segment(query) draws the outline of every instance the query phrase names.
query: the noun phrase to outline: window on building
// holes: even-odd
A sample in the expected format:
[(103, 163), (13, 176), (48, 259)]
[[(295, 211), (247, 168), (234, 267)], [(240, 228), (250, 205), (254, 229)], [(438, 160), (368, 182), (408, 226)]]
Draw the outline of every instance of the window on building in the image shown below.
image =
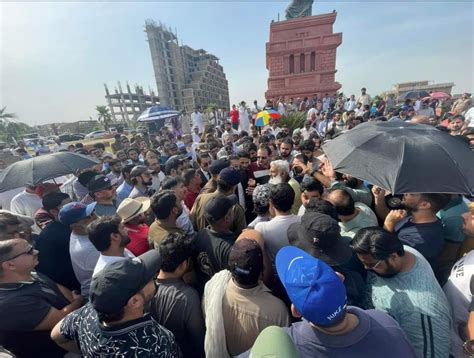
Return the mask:
[(289, 73), (294, 73), (294, 55), (290, 55), (289, 58)]
[(300, 73), (306, 72), (305, 71), (305, 54), (301, 53), (303, 54), (300, 54)]
[(315, 64), (316, 60), (315, 56), (315, 52), (313, 52), (315, 51), (311, 52), (310, 59), (310, 71), (315, 71)]

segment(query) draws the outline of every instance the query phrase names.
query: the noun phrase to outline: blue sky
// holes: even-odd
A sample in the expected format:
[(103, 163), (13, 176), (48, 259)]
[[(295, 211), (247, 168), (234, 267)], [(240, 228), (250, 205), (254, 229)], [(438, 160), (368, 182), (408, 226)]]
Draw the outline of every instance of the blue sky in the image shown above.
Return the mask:
[[(269, 22), (280, 14), (282, 18), (289, 1), (195, 2), (124, 2), (102, 3), (98, 2), (0, 3), (0, 107), (7, 106), (8, 111), (17, 113), (19, 120), (31, 124), (84, 120), (95, 116), (95, 105), (105, 104), (103, 82), (113, 88), (118, 80), (156, 89), (150, 54), (143, 27), (145, 19), (150, 18), (176, 28), (183, 43), (195, 48), (204, 48), (220, 58), (228, 79), (231, 102), (262, 100), (266, 89), (265, 44), (269, 35)], [(335, 32), (343, 32), (343, 43), (338, 49), (336, 78), (345, 93), (358, 93), (363, 85), (373, 95), (389, 89), (394, 83), (416, 80), (430, 80), (438, 82), (456, 82), (454, 93), (474, 90), (474, 6), (471, 1), (457, 2), (368, 2), (315, 1), (313, 14), (330, 12), (334, 9), (339, 13), (334, 28)]]

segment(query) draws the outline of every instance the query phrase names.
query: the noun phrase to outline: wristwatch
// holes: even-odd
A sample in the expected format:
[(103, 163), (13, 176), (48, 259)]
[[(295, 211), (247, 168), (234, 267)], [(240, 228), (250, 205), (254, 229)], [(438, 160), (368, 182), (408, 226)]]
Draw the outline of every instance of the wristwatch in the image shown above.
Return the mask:
[(464, 342), (463, 347), (465, 352), (471, 356), (471, 357), (474, 356), (474, 339), (472, 339)]

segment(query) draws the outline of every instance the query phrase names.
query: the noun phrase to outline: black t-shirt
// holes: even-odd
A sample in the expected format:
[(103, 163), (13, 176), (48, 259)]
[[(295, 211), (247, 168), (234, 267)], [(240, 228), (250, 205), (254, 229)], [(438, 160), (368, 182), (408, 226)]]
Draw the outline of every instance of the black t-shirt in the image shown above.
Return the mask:
[(66, 316), (62, 322), (60, 328), (61, 335), (70, 340), (75, 340), (78, 344), (84, 357), (152, 357), (173, 358), (181, 356), (178, 346), (172, 333), (160, 325), (148, 314), (140, 318), (112, 326), (105, 326), (99, 321), (97, 313), (93, 308), (89, 302), (88, 304)]
[(202, 294), (206, 282), (216, 273), (224, 269), (229, 269), (228, 260), (231, 248), (235, 241), (235, 236), (232, 232), (224, 233), (217, 233), (207, 228), (199, 231), (195, 238), (194, 245), (195, 249), (194, 258), (195, 267), (197, 279), (197, 285), (198, 291)]
[(28, 282), (8, 283), (0, 284), (0, 330), (21, 331), (28, 331), (32, 330), (41, 323), (48, 313), (51, 308), (61, 309), (70, 303), (52, 280), (42, 274), (32, 273), (34, 281)]
[(53, 281), (62, 285), (72, 290), (80, 290), (80, 285), (75, 276), (72, 265), (69, 251), (69, 247), (71, 231), (68, 227), (56, 221), (51, 221), (42, 231), (36, 240), (36, 248), (39, 252), (39, 263), (36, 270), (52, 279)]
[(188, 285), (181, 279), (156, 279), (157, 291), (152, 301), (150, 311), (153, 318), (162, 325), (173, 333), (180, 347), (184, 357), (205, 357), (204, 351), (205, 325), (201, 308), (201, 303), (198, 293), (195, 289)]

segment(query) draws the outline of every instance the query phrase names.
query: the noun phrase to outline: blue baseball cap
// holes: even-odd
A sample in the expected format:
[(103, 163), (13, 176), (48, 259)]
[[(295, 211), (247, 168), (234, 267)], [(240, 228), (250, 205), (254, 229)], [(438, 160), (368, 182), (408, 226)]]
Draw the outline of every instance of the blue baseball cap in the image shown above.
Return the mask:
[(279, 250), (276, 256), (276, 267), (278, 275), (292, 303), (305, 319), (316, 325), (327, 326), (335, 324), (344, 317), (345, 310), (347, 303), (347, 296), (345, 287), (341, 279), (338, 277), (333, 269), (321, 260), (317, 259), (301, 249), (291, 246), (286, 246)]
[(83, 204), (79, 202), (72, 202), (63, 206), (60, 211), (58, 217), (60, 222), (65, 225), (69, 226), (74, 223), (91, 215), (95, 208), (97, 202), (94, 202), (88, 205)]

